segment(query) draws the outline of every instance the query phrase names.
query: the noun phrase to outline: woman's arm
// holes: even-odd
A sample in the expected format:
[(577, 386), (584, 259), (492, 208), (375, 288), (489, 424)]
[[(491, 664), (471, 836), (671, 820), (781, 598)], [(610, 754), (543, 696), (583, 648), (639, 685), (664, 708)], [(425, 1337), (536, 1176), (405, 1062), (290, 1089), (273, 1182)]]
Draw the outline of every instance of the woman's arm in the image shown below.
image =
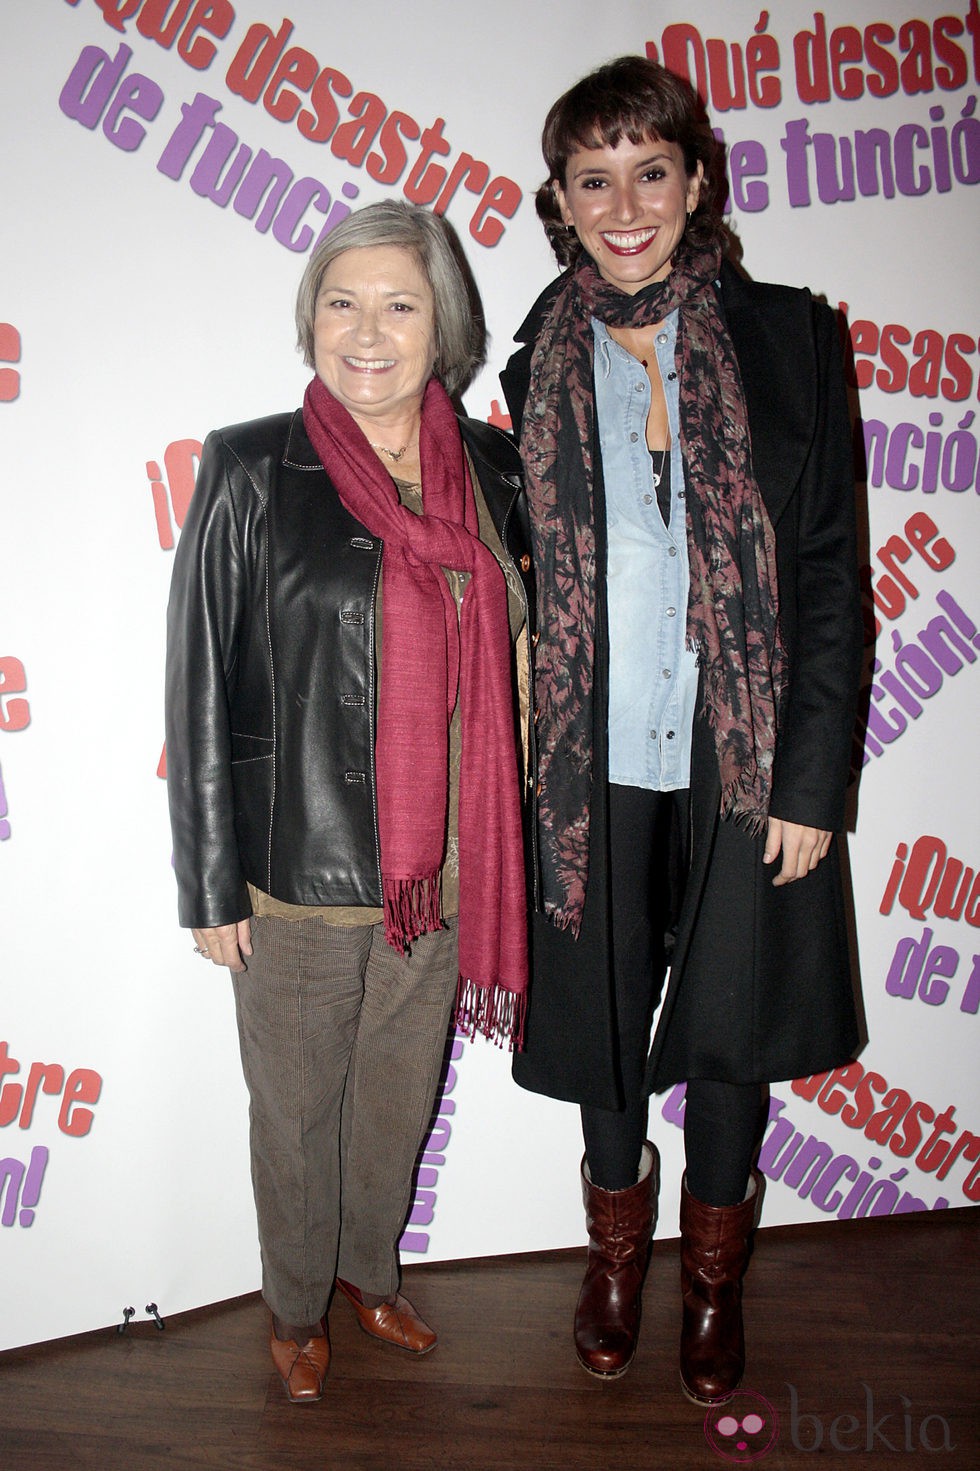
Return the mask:
[[(817, 395), (815, 430), (805, 470), (798, 488), (792, 566), (784, 570), (784, 557), (780, 557), (780, 587), (792, 583), (794, 633), (791, 652), (790, 688), (777, 745), (770, 814), (780, 827), (770, 832), (768, 848), (782, 849), (787, 880), (812, 869), (829, 848), (829, 834), (843, 827), (846, 784), (863, 642), (857, 574), (854, 485), (850, 430), (840, 348), (834, 315), (827, 306), (813, 305)], [(777, 544), (785, 527), (777, 526)]]
[(247, 574), (229, 469), (235, 463), (219, 434), (211, 434), (205, 444), (199, 474), (175, 556), (168, 615), (166, 682), (167, 773), (180, 924), (197, 932), (224, 952), (216, 937), (217, 930), (246, 920), (251, 909), (235, 836), (229, 712), (236, 671), (239, 634), (242, 623)]

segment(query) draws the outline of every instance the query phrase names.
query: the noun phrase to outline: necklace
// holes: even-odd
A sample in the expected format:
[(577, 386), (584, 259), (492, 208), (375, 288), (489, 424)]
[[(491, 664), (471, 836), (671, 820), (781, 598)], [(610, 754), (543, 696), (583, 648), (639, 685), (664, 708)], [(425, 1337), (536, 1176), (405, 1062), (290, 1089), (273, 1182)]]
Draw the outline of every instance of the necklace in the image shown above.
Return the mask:
[(372, 448), (383, 454), (391, 460), (396, 463), (401, 460), (407, 451), (411, 442), (410, 440), (398, 450), (394, 450), (382, 445), (369, 442)]
[(655, 490), (659, 488), (663, 475), (664, 460), (666, 453), (666, 448), (659, 451), (650, 451), (652, 462), (656, 456), (659, 460), (659, 468), (653, 470), (653, 485)]
[(669, 426), (664, 447), (658, 451), (650, 450), (651, 462), (656, 456), (658, 461), (658, 468), (653, 470), (653, 484), (655, 490), (659, 488), (663, 475), (666, 456), (670, 448), (671, 442), (671, 436)]

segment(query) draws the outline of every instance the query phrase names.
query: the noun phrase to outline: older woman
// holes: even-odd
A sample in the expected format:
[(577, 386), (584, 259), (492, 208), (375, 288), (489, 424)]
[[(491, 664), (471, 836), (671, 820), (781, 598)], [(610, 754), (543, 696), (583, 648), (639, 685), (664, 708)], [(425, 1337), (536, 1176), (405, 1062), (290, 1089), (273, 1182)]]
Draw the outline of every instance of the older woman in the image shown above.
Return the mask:
[[(649, 1092), (686, 1080), (686, 1175), (681, 1188), (682, 1388), (698, 1404), (720, 1404), (732, 1395), (744, 1368), (740, 1288), (762, 1180), (751, 1169), (766, 1083), (831, 1068), (851, 1055), (857, 1036), (837, 854), (861, 645), (847, 412), (833, 314), (803, 291), (748, 282), (723, 259), (717, 148), (704, 112), (689, 87), (646, 58), (623, 57), (586, 76), (551, 107), (542, 136), (548, 175), (537, 208), (565, 271), (531, 309), (503, 382), (525, 461), (537, 579), (538, 623), (535, 678), (538, 842), (543, 910), (532, 926), (532, 971), (526, 1049), (514, 1062), (520, 1084), (582, 1106), (589, 1262), (575, 1317), (576, 1352), (587, 1371), (610, 1378), (625, 1372), (636, 1349), (642, 1283), (656, 1212), (659, 1158), (646, 1136)], [(671, 975), (651, 1048), (650, 1032), (669, 958)]]
[(525, 592), (500, 534), (520, 535), (519, 462), (510, 441), (485, 424), (457, 418), (449, 398), (470, 375), (479, 352), (465, 279), (441, 220), (404, 203), (386, 202), (363, 208), (336, 227), (310, 259), (298, 292), (299, 346), (315, 371), (302, 408), (210, 434), (174, 564), (166, 677), (168, 773), (180, 915), (200, 954), (233, 973), (242, 1058), (251, 1101), (251, 1156), (266, 1300), (273, 1314), (272, 1358), (292, 1402), (319, 1399), (330, 1358), (324, 1317), (335, 1284), (369, 1334), (413, 1353), (430, 1351), (437, 1336), (398, 1290), (397, 1244), (410, 1203), (414, 1162), (431, 1113), (454, 999), (460, 1025), (501, 1039), (520, 1037), (526, 970), (526, 921), (514, 707), (513, 636), (525, 621)]

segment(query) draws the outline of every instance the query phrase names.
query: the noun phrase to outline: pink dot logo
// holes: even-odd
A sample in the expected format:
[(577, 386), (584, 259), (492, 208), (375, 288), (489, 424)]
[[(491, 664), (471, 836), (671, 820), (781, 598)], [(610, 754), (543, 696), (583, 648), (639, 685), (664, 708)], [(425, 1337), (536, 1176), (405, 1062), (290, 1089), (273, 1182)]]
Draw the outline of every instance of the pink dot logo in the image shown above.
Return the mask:
[(762, 1394), (749, 1390), (739, 1390), (726, 1404), (710, 1409), (705, 1417), (704, 1426), (705, 1437), (712, 1449), (723, 1458), (738, 1464), (745, 1464), (762, 1458), (773, 1448), (778, 1438), (778, 1416), (774, 1406)]

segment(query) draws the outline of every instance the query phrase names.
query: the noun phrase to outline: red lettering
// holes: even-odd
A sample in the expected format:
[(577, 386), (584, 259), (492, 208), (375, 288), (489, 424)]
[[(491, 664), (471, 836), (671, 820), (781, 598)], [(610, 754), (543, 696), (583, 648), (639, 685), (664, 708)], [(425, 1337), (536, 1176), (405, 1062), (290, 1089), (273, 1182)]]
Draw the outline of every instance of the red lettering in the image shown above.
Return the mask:
[(10, 697), (24, 692), (27, 687), (24, 667), (20, 660), (12, 656), (0, 657), (0, 730), (11, 732), (25, 729), (31, 719), (29, 701)]
[(858, 361), (858, 354), (872, 358), (877, 354), (880, 340), (879, 330), (876, 324), (861, 318), (852, 324), (850, 330), (850, 338), (854, 361), (851, 377), (854, 385), (863, 390), (871, 386), (875, 370), (870, 362)]
[(20, 1073), (20, 1062), (9, 1055), (8, 1042), (0, 1041), (0, 1127), (9, 1125), (17, 1118), (19, 1128), (27, 1130), (32, 1125), (39, 1094), (62, 1097), (57, 1124), (62, 1133), (75, 1137), (82, 1137), (90, 1131), (94, 1116), (91, 1109), (79, 1105), (97, 1103), (101, 1092), (102, 1080), (99, 1074), (91, 1069), (81, 1068), (72, 1071), (65, 1084), (65, 1070), (60, 1064), (37, 1062), (31, 1064), (25, 1084), (3, 1081), (6, 1075)]
[(877, 551), (878, 558), (887, 571), (893, 574), (895, 580), (913, 600), (918, 597), (918, 590), (914, 583), (899, 569), (897, 562), (907, 562), (911, 556), (911, 549), (901, 537), (894, 535)]
[(860, 66), (847, 66), (848, 62), (859, 62), (863, 60), (862, 34), (854, 27), (845, 26), (834, 29), (830, 38), (830, 63), (834, 90), (839, 97), (845, 100), (854, 100), (862, 96), (864, 89), (864, 77)]
[(303, 95), (308, 93), (316, 79), (319, 71), (318, 63), (313, 54), (299, 47), (293, 47), (286, 52), (277, 66), (263, 97), (263, 104), (270, 115), (278, 120), (286, 122), (292, 121), (301, 105), (301, 100), (297, 92), (288, 90), (284, 84), (291, 81)]
[[(859, 569), (863, 599), (872, 603), (888, 620), (898, 619), (908, 604), (903, 586), (911, 597), (918, 597), (918, 588), (896, 567), (898, 562), (908, 562), (911, 551), (915, 551), (933, 571), (945, 570), (955, 559), (954, 549), (945, 538), (938, 538), (938, 527), (926, 512), (915, 512), (906, 523), (904, 529), (907, 547), (896, 534), (875, 554), (895, 576), (879, 575), (876, 568), (866, 567)], [(874, 634), (881, 633), (881, 623), (876, 617), (873, 621)], [(866, 606), (864, 612), (866, 630), (870, 621)], [(907, 554), (903, 556), (903, 545)]]
[(912, 397), (937, 397), (942, 367), (944, 340), (941, 334), (932, 329), (927, 329), (916, 334), (912, 344), (912, 350), (916, 359), (909, 374), (909, 392)]
[(22, 1129), (29, 1128), (33, 1120), (34, 1109), (39, 1089), (49, 1095), (61, 1093), (64, 1082), (64, 1069), (58, 1064), (47, 1064), (35, 1062), (31, 1065), (24, 1091), (24, 1099), (18, 1126)]
[(226, 73), (226, 83), (232, 92), (250, 102), (256, 102), (263, 91), (275, 65), (294, 29), (293, 22), (284, 18), (278, 32), (273, 33), (268, 25), (258, 22), (250, 26)]
[(859, 1064), (853, 1062), (832, 1071), (820, 1092), (817, 1101), (822, 1110), (833, 1115), (839, 1114), (847, 1096), (836, 1086), (838, 1083), (852, 1091), (861, 1078), (863, 1070)]
[(901, 1121), (911, 1104), (911, 1095), (904, 1089), (893, 1087), (888, 1090), (883, 1097), (881, 1110), (874, 1114), (864, 1129), (865, 1137), (873, 1142), (883, 1144), (887, 1142)]
[(939, 386), (942, 396), (951, 401), (963, 400), (969, 395), (973, 378), (973, 365), (966, 362), (964, 354), (973, 354), (977, 348), (973, 338), (961, 333), (952, 333), (948, 338), (945, 346), (944, 365), (950, 377), (943, 377)]
[(866, 27), (864, 35), (866, 61), (874, 74), (867, 77), (867, 88), (870, 94), (876, 97), (892, 96), (898, 91), (899, 81), (898, 65), (895, 59), (887, 49), (887, 45), (894, 42), (896, 38), (894, 27), (884, 22), (876, 22)]
[(342, 73), (331, 68), (324, 68), (314, 83), (310, 96), (314, 109), (301, 111), (296, 121), (299, 132), (310, 141), (322, 142), (330, 138), (339, 121), (339, 109), (333, 94), (346, 98), (352, 96), (353, 86), (349, 79)]
[(362, 166), (368, 151), (372, 146), (386, 116), (386, 110), (383, 101), (375, 94), (360, 92), (352, 100), (349, 111), (353, 120), (338, 127), (331, 141), (331, 150), (335, 156), (346, 159), (356, 167)]
[(407, 153), (400, 135), (412, 141), (419, 140), (420, 130), (418, 123), (404, 112), (394, 112), (386, 120), (378, 137), (380, 151), (369, 154), (366, 161), (367, 172), (378, 182), (386, 185), (395, 183), (400, 177), (407, 163)]
[(778, 106), (782, 97), (781, 81), (777, 75), (765, 75), (769, 73), (778, 73), (780, 58), (778, 41), (774, 37), (762, 34), (768, 24), (768, 13), (763, 10), (756, 28), (756, 33), (746, 43), (746, 60), (749, 95), (754, 106), (765, 108)]
[(494, 247), (502, 237), (505, 228), (498, 219), (489, 217), (491, 211), (508, 219), (514, 216), (523, 196), (521, 190), (515, 182), (503, 175), (491, 180), (470, 222), (469, 231), (473, 238), (483, 246)]
[(908, 52), (900, 65), (900, 74), (903, 91), (910, 96), (932, 90), (933, 78), (930, 28), (925, 21), (918, 19), (913, 19), (904, 23), (899, 30), (899, 47)]
[(875, 1093), (883, 1094), (887, 1087), (886, 1078), (875, 1072), (866, 1072), (855, 1091), (855, 1099), (853, 1104), (848, 1104), (841, 1112), (841, 1121), (849, 1127), (859, 1129), (863, 1127), (872, 1114), (876, 1105)]
[[(0, 363), (18, 363), (21, 358), (21, 337), (17, 328), (7, 322), (0, 322)], [(15, 368), (0, 368), (0, 402), (12, 402), (20, 395), (21, 375)]]
[(962, 1154), (966, 1158), (970, 1160), (977, 1160), (980, 1156), (980, 1137), (965, 1129), (950, 1147), (945, 1159), (936, 1171), (936, 1179), (945, 1179), (957, 1157)]
[(881, 336), (880, 353), (884, 367), (878, 370), (875, 376), (876, 385), (884, 392), (898, 392), (906, 387), (908, 376), (908, 363), (902, 348), (911, 342), (911, 333), (908, 328), (895, 323), (884, 326)]
[(20, 1070), (20, 1064), (18, 1060), (9, 1056), (7, 1041), (0, 1041), (0, 1104), (0, 1127), (8, 1125), (18, 1114), (22, 1093), (22, 1085), (15, 1083), (4, 1083), (3, 1079), (8, 1074), (17, 1074)]
[(954, 1105), (950, 1105), (936, 1118), (932, 1133), (916, 1157), (916, 1164), (925, 1172), (931, 1172), (937, 1169), (948, 1153), (950, 1144), (941, 1138), (943, 1133), (955, 1134), (957, 1125), (952, 1121), (955, 1110)]
[(58, 1127), (64, 1133), (73, 1137), (82, 1137), (90, 1131), (94, 1116), (91, 1109), (76, 1106), (82, 1103), (97, 1103), (101, 1093), (102, 1080), (99, 1074), (89, 1069), (76, 1069), (69, 1076), (65, 1087), (58, 1119)]
[(932, 570), (937, 571), (945, 570), (955, 559), (955, 553), (950, 543), (944, 538), (940, 538), (934, 547), (930, 548), (929, 544), (938, 534), (938, 528), (930, 516), (924, 512), (917, 512), (906, 522), (904, 530), (910, 544)]
[(444, 214), (461, 182), (465, 182), (466, 188), (471, 192), (479, 194), (486, 186), (489, 176), (489, 168), (484, 162), (473, 159), (468, 153), (462, 153), (456, 161), (444, 187), (433, 207), (433, 212), (438, 215)]
[(174, 9), (172, 0), (146, 0), (136, 25), (140, 34), (167, 49), (171, 48), (180, 31), (177, 54), (194, 69), (201, 70), (208, 68), (216, 53), (214, 42), (195, 37), (198, 30), (205, 30), (212, 36), (220, 40), (227, 35), (234, 20), (234, 10), (228, 0), (197, 0), (191, 13), (191, 0), (182, 0)]
[(791, 1090), (799, 1096), (808, 1101), (814, 1101), (825, 1081), (831, 1076), (831, 1072), (824, 1072), (792, 1081)]
[(935, 1111), (927, 1104), (921, 1101), (914, 1104), (909, 1110), (903, 1122), (902, 1139), (892, 1138), (889, 1145), (890, 1150), (899, 1157), (905, 1157), (911, 1155), (921, 1142), (922, 1134), (921, 1121), (932, 1122), (935, 1118)]
[(917, 840), (913, 847), (908, 866), (899, 891), (899, 902), (913, 918), (922, 920), (926, 919), (926, 910), (932, 906), (946, 860), (946, 847), (939, 838), (925, 835)]

